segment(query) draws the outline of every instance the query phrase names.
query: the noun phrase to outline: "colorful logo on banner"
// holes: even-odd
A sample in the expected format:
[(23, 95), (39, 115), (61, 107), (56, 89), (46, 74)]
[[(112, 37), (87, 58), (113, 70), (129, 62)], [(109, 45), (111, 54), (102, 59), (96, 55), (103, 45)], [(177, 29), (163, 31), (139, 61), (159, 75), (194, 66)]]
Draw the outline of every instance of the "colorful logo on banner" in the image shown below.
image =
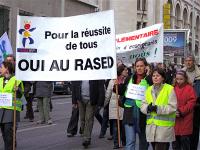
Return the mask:
[(26, 45), (29, 40), (29, 44), (33, 44), (34, 42), (33, 38), (31, 36), (31, 32), (32, 32), (37, 28), (32, 28), (31, 26), (31, 22), (25, 21), (24, 24), (24, 28), (23, 29), (19, 29), (19, 32), (22, 36), (23, 34), (23, 37), (22, 42), (24, 49)]

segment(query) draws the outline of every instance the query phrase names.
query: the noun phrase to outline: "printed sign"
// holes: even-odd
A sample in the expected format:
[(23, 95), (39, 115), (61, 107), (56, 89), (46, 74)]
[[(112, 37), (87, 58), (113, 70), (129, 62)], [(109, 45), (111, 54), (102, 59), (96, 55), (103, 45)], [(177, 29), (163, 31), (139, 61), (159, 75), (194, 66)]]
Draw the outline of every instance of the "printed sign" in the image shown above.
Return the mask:
[(162, 63), (163, 61), (163, 24), (158, 24), (132, 32), (123, 34), (120, 34), (116, 36), (116, 42), (117, 56), (117, 60), (122, 62), (127, 65), (130, 65), (135, 62), (136, 58), (144, 57), (149, 63), (153, 62)]
[(108, 79), (115, 79), (117, 75), (116, 66), (115, 34), (114, 21), (114, 11), (109, 11), (70, 17), (40, 17), (18, 16), (17, 27), (17, 34), (16, 67), (16, 78), (25, 81), (62, 81), (85, 80)]
[(139, 85), (135, 84), (128, 84), (128, 87), (126, 95), (127, 98), (138, 100), (144, 100), (145, 99), (145, 95), (146, 87), (144, 86)]
[(12, 106), (12, 94), (10, 93), (0, 93), (0, 106)]

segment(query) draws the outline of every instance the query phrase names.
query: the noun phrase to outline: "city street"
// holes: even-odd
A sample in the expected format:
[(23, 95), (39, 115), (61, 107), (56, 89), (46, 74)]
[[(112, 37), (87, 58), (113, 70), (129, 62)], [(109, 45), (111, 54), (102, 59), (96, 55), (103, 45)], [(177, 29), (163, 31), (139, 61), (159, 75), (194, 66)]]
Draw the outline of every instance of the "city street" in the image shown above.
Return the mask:
[[(29, 122), (28, 120), (24, 119), (25, 111), (25, 109), (21, 114), (21, 121), (18, 126), (17, 135), (17, 150), (80, 150), (84, 149), (82, 145), (82, 140), (79, 134), (78, 133), (76, 137), (68, 138), (66, 132), (71, 113), (71, 95), (54, 95), (52, 98), (53, 107), (53, 111), (51, 112), (51, 116), (53, 121), (53, 125), (39, 125), (35, 122), (38, 120), (38, 112), (35, 112), (35, 121), (33, 122)], [(113, 142), (106, 139), (109, 135), (109, 130), (108, 130), (106, 138), (100, 139), (98, 138), (100, 130), (100, 126), (97, 120), (95, 118), (95, 122), (93, 130), (92, 139), (92, 143), (90, 147), (87, 149), (94, 150), (111, 150), (113, 147)], [(3, 150), (3, 140), (1, 136), (0, 139), (0, 150)], [(33, 108), (36, 109), (36, 101), (34, 101), (34, 105)], [(136, 149), (138, 149), (138, 139), (137, 142)]]
[[(174, 149), (183, 149), (200, 150), (200, 123), (199, 118), (200, 100), (200, 0), (65, 0), (42, 0), (15, 0), (0, 0), (0, 114), (1, 118), (0, 127), (0, 150), (7, 150), (11, 148), (18, 150), (108, 150), (117, 149), (122, 150), (129, 149), (133, 150)], [(79, 131), (80, 125), (79, 121), (77, 134), (73, 136), (73, 126), (77, 119), (78, 108), (81, 115), (81, 131)], [(27, 106), (29, 111), (26, 110), (26, 100), (24, 96), (28, 97), (28, 92), (33, 100), (34, 118), (30, 108), (30, 100)], [(109, 123), (103, 123), (101, 116), (109, 113)], [(52, 110), (47, 113), (49, 99), (46, 97), (51, 97)], [(90, 130), (93, 122), (92, 115), (95, 115), (92, 135)], [(109, 126), (105, 137), (103, 137), (105, 127)], [(109, 103), (109, 111), (104, 111), (102, 107), (107, 107)], [(117, 144), (117, 139), (122, 142), (124, 146)], [(72, 106), (72, 90), (73, 92), (73, 103), (79, 103)], [(19, 119), (19, 112), (16, 114), (15, 110), (20, 111), (20, 122)], [(117, 137), (122, 132), (123, 138)], [(48, 101), (44, 101), (40, 98), (47, 98)], [(72, 132), (67, 134), (67, 129), (70, 121), (68, 132)], [(109, 135), (112, 128), (112, 137)], [(100, 135), (101, 124), (103, 128)], [(38, 110), (39, 102), (40, 113)]]
[[(24, 110), (21, 114), (21, 121), (19, 124), (17, 132), (17, 150), (79, 150), (83, 149), (82, 144), (82, 140), (79, 134), (75, 137), (71, 138), (68, 138), (66, 132), (71, 113), (71, 96), (69, 95), (55, 95), (57, 96), (53, 96), (52, 100), (53, 104), (53, 111), (51, 112), (51, 116), (53, 121), (53, 125), (37, 125), (36, 122), (38, 119), (38, 112), (35, 113), (35, 121), (33, 122), (28, 122), (30, 121), (24, 119), (25, 112)], [(100, 127), (99, 123), (95, 120), (95, 125), (93, 129), (92, 144), (90, 148), (89, 146), (89, 149), (94, 150), (105, 150), (112, 149), (113, 145), (113, 143), (112, 142), (107, 140), (107, 138), (101, 139), (98, 138), (99, 133), (100, 131)], [(3, 150), (3, 140), (1, 136), (0, 141), (0, 150)], [(36, 107), (36, 102), (34, 102), (34, 110)]]

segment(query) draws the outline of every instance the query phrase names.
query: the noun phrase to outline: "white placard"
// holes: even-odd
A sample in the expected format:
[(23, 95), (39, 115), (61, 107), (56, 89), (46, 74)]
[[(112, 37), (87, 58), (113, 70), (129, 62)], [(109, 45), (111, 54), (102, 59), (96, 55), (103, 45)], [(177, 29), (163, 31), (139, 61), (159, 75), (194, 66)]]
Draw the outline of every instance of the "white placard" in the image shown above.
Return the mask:
[(12, 106), (12, 94), (10, 93), (0, 93), (0, 106)]
[(117, 75), (116, 66), (115, 34), (114, 17), (114, 10), (70, 17), (40, 17), (22, 16), (18, 16), (17, 21), (17, 34), (16, 67), (16, 78), (25, 81), (61, 81), (84, 80), (111, 79), (115, 79)]
[(128, 84), (128, 90), (127, 88), (126, 98), (128, 98), (138, 100), (144, 100), (145, 99), (145, 95), (146, 87), (144, 86), (139, 85), (135, 84)]
[(163, 24), (156, 24), (152, 26), (151, 26), (132, 32), (121, 34), (116, 35), (116, 40), (117, 60), (121, 61), (125, 64), (131, 66), (133, 62), (134, 63), (136, 59), (142, 57), (146, 58), (146, 59), (148, 63), (155, 62), (163, 62)]

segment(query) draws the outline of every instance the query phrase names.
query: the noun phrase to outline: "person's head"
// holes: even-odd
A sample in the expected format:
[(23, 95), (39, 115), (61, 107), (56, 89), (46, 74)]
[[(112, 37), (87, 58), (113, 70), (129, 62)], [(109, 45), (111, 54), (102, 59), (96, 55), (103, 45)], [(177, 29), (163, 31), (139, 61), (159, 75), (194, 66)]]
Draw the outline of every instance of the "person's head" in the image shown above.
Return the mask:
[(190, 69), (194, 67), (195, 63), (195, 57), (194, 56), (189, 54), (189, 55), (186, 56), (184, 62), (185, 60), (185, 65), (187, 69)]
[(166, 65), (163, 63), (157, 63), (156, 67), (162, 69), (166, 69)]
[(188, 77), (185, 71), (181, 70), (180, 70), (176, 72), (175, 82), (175, 86), (176, 85), (180, 86), (185, 84), (188, 83), (189, 83)]
[(137, 74), (141, 75), (146, 74), (146, 70), (147, 62), (145, 58), (137, 58), (135, 62), (135, 68), (136, 74)]
[(152, 73), (152, 68), (151, 64), (147, 64), (146, 69), (146, 74), (149, 75)]
[(5, 76), (10, 75), (14, 73), (14, 67), (12, 63), (7, 61), (4, 61), (1, 66), (0, 71), (1, 75), (5, 77)]
[(128, 68), (123, 64), (121, 64), (121, 65), (117, 67), (117, 76), (121, 76), (126, 77), (128, 76)]
[(10, 63), (15, 64), (15, 57), (11, 54), (7, 55), (7, 56), (5, 60), (5, 61), (12, 62)]
[(117, 67), (121, 65), (123, 65), (123, 64), (122, 60), (118, 60), (117, 65)]
[(160, 85), (165, 82), (166, 77), (165, 72), (164, 70), (160, 68), (157, 68), (153, 70), (152, 75), (152, 80), (154, 85)]

